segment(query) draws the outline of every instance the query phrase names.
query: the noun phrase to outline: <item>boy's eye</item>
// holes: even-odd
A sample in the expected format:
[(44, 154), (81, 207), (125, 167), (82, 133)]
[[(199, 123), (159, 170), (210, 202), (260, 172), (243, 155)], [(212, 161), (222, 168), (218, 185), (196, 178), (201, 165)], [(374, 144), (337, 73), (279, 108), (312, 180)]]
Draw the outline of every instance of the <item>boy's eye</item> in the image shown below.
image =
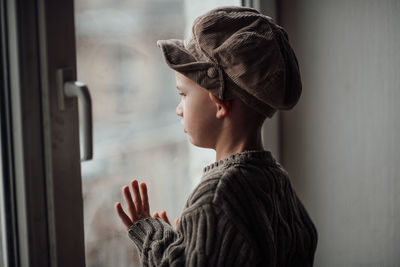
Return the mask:
[(181, 96), (185, 96), (185, 94), (181, 92), (178, 94)]

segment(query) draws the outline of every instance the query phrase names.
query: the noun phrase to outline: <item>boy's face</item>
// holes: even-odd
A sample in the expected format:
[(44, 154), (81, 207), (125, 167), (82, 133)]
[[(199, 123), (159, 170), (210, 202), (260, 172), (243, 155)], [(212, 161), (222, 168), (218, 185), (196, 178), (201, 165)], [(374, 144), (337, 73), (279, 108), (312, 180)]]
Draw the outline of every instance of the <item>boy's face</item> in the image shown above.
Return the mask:
[(184, 130), (188, 135), (192, 144), (202, 147), (209, 148), (213, 148), (215, 144), (215, 138), (219, 125), (219, 121), (216, 117), (216, 105), (211, 99), (208, 91), (179, 72), (175, 72), (177, 88), (181, 96), (181, 100), (176, 109), (176, 114), (182, 118), (181, 122), (184, 126)]

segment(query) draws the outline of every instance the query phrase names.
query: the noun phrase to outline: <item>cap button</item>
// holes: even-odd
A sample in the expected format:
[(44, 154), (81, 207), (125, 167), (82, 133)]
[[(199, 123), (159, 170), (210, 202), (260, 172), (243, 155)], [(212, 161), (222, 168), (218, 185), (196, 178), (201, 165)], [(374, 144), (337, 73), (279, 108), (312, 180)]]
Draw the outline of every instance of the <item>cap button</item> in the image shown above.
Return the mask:
[(218, 72), (216, 69), (217, 68), (211, 67), (207, 70), (207, 74), (209, 78), (215, 78), (217, 76)]

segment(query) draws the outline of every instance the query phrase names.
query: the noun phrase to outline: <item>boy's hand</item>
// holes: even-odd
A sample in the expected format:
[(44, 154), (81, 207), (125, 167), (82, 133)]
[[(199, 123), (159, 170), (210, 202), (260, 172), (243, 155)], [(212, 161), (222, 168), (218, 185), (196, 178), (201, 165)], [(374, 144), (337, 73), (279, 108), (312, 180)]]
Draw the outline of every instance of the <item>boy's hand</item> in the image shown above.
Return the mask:
[(128, 229), (137, 221), (145, 218), (150, 217), (150, 212), (147, 192), (147, 188), (145, 183), (141, 183), (139, 187), (137, 180), (132, 180), (131, 185), (134, 197), (133, 200), (128, 186), (123, 187), (122, 191), (124, 196), (125, 201), (127, 205), (127, 209), (129, 214), (129, 217), (124, 211), (120, 202), (117, 202), (115, 205), (116, 211), (122, 222), (126, 227)]
[[(166, 214), (166, 211), (162, 211), (160, 214), (160, 216), (156, 211), (153, 215), (154, 218), (160, 218), (170, 225), (171, 225), (171, 224)], [(179, 221), (178, 217), (175, 221), (175, 230)]]

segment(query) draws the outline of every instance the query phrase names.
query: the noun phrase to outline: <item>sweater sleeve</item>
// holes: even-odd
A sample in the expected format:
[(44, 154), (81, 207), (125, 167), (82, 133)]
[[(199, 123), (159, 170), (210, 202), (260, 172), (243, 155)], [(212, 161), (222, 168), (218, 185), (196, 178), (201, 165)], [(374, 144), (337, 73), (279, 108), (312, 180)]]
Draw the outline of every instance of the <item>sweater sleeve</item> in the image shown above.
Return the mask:
[(246, 239), (236, 228), (219, 208), (211, 204), (205, 204), (184, 213), (180, 219), (176, 232), (170, 226), (158, 218), (146, 218), (135, 223), (129, 230), (129, 236), (135, 243), (140, 253), (141, 262), (143, 266), (254, 266), (254, 251), (250, 246)]

